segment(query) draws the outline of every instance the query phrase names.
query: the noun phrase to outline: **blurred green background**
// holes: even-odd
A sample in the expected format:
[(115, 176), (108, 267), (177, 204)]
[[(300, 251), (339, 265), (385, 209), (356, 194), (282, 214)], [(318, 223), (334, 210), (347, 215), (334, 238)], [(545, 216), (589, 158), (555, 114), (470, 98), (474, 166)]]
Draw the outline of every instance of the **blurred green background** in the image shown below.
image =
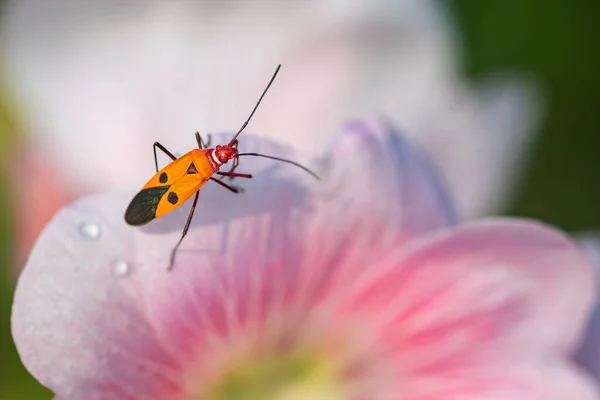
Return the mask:
[[(480, 77), (492, 72), (513, 69), (531, 74), (542, 84), (548, 107), (539, 133), (534, 142), (532, 159), (524, 171), (515, 200), (506, 211), (510, 214), (540, 219), (571, 232), (600, 228), (600, 54), (598, 50), (600, 3), (595, 0), (508, 0), (487, 2), (472, 0), (449, 0), (449, 4), (457, 22), (464, 49), (464, 73), (475, 81)], [(10, 335), (10, 311), (13, 287), (7, 273), (0, 273), (0, 400), (23, 399), (49, 399), (53, 396), (32, 379), (21, 364)], [(0, 258), (3, 265), (9, 265), (11, 254), (10, 209), (7, 196), (0, 196)], [(8, 193), (5, 177), (1, 177), (3, 193)]]
[(551, 1), (537, 0), (510, 0), (483, 2), (468, 0), (450, 0), (462, 33), (462, 41), (466, 51), (465, 72), (475, 79), (482, 74), (508, 68), (531, 73), (542, 84), (548, 103), (545, 120), (535, 142), (532, 162), (526, 170), (516, 200), (507, 211), (512, 214), (540, 219), (570, 231), (600, 228), (600, 55), (598, 41), (600, 30), (597, 17), (600, 11), (600, 3), (592, 0)]

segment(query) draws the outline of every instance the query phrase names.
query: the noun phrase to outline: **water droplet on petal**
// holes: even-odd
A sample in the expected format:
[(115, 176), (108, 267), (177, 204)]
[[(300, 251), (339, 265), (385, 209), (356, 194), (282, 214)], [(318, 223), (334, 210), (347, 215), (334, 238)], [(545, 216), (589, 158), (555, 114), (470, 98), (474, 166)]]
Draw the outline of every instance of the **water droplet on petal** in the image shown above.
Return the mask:
[(116, 259), (112, 264), (112, 274), (117, 277), (124, 277), (130, 272), (131, 268), (130, 264), (126, 261), (121, 259)]
[(81, 235), (85, 238), (90, 240), (94, 240), (98, 239), (101, 235), (101, 230), (100, 225), (99, 225), (95, 223), (84, 222), (79, 225), (79, 231)]

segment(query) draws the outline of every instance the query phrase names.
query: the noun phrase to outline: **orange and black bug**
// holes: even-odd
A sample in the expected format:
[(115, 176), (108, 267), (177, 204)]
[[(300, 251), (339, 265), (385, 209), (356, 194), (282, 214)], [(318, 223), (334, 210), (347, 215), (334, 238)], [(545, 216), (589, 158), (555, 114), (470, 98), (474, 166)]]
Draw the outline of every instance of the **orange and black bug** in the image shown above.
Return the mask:
[[(195, 194), (191, 209), (180, 239), (173, 249), (170, 257), (169, 270), (173, 267), (176, 252), (190, 226), (197, 203), (200, 188), (210, 180), (235, 193), (239, 192), (238, 188), (231, 186), (212, 175), (218, 175), (233, 178), (252, 178), (252, 175), (234, 172), (238, 165), (240, 156), (255, 156), (267, 158), (292, 164), (301, 168), (316, 178), (320, 179), (314, 172), (294, 161), (257, 153), (238, 153), (237, 146), (237, 138), (246, 127), (275, 78), (281, 66), (279, 65), (248, 118), (229, 143), (211, 148), (207, 148), (209, 144), (204, 142), (198, 133), (195, 134), (199, 149), (194, 149), (178, 158), (157, 141), (153, 145), (156, 173), (132, 200), (125, 213), (125, 221), (129, 224), (135, 226), (143, 225), (174, 210)], [(158, 169), (157, 148), (170, 157), (173, 161), (161, 170)], [(218, 171), (225, 164), (231, 159), (234, 163), (228, 172)]]

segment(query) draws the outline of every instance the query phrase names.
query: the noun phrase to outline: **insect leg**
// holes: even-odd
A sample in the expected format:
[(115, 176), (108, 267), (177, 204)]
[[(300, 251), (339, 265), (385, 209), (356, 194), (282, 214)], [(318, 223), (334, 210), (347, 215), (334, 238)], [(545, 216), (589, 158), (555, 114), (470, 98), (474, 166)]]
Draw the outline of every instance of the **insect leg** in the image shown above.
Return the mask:
[(157, 147), (173, 160), (174, 160), (178, 159), (161, 144), (159, 142), (155, 142), (153, 145), (154, 156), (155, 162), (156, 172), (158, 172), (159, 171), (157, 158), (157, 154), (156, 149)]
[[(228, 171), (229, 174), (234, 174), (235, 169), (236, 170), (239, 165), (239, 158), (236, 157), (233, 162), (232, 168)], [(230, 175), (230, 179), (233, 179), (234, 176), (232, 176)]]
[[(233, 163), (231, 169), (227, 172), (231, 173), (235, 173), (234, 172), (237, 168), (239, 165), (239, 159), (237, 156), (235, 159), (234, 157)], [(232, 142), (231, 146), (236, 148), (237, 150), (238, 145), (238, 141), (237, 139)], [(231, 181), (235, 176), (230, 175), (229, 178)]]
[(196, 131), (195, 135), (197, 143), (198, 143), (199, 149), (203, 149), (208, 148), (211, 142), (212, 138), (211, 134), (207, 134), (207, 136), (208, 138), (206, 142), (203, 141), (198, 131), (197, 133)]
[(182, 241), (187, 234), (189, 228), (194, 214), (198, 199), (199, 195), (199, 191), (197, 191), (195, 195), (193, 203), (186, 223), (180, 239), (172, 251), (170, 259), (170, 263), (168, 268), (169, 272), (173, 268), (176, 254), (176, 252)]
[(219, 174), (217, 175), (232, 177), (246, 178), (251, 179), (253, 175), (249, 174), (238, 173), (228, 172), (219, 172), (221, 171), (215, 173)]
[(218, 179), (213, 177), (209, 178), (209, 179), (214, 181), (216, 182), (227, 189), (235, 193), (239, 193), (244, 190), (243, 189), (229, 185)]

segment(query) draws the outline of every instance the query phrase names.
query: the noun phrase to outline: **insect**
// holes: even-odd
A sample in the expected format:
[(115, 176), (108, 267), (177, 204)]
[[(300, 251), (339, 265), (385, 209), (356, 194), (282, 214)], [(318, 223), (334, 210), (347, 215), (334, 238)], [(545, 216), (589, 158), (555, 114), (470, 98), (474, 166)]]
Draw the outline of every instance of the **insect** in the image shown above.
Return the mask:
[[(320, 179), (313, 171), (294, 161), (258, 153), (239, 153), (237, 148), (239, 135), (245, 129), (277, 75), (281, 66), (279, 65), (249, 116), (242, 126), (227, 144), (217, 146), (213, 148), (209, 148), (210, 137), (206, 144), (197, 131), (195, 135), (198, 147), (178, 158), (157, 141), (153, 145), (156, 173), (133, 198), (125, 212), (125, 220), (129, 225), (136, 226), (143, 225), (172, 211), (188, 200), (191, 196), (195, 195), (192, 206), (181, 236), (178, 242), (172, 250), (168, 270), (173, 268), (176, 252), (187, 233), (193, 218), (199, 195), (199, 189), (210, 180), (235, 193), (239, 193), (239, 189), (224, 182), (213, 175), (234, 178), (243, 178), (250, 179), (253, 175), (235, 172), (239, 164), (239, 156), (250, 156), (263, 157), (295, 165), (310, 174), (317, 179)], [(173, 161), (161, 170), (158, 169), (157, 148), (170, 157)], [(233, 160), (232, 166), (228, 172), (221, 172), (220, 168), (230, 160)]]

